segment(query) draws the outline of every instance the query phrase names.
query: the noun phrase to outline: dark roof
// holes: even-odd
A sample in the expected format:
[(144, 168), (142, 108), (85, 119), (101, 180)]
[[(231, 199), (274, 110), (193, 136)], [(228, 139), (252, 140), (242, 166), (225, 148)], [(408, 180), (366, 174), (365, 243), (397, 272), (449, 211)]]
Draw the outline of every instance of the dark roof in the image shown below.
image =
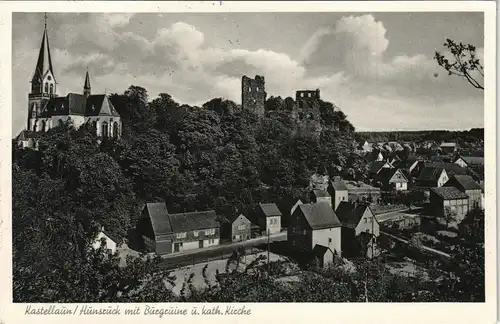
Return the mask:
[(262, 212), (261, 216), (262, 215), (266, 217), (281, 216), (282, 216), (282, 214), (275, 203), (264, 203), (266, 204), (259, 203), (259, 207)]
[(370, 166), (370, 171), (373, 173), (378, 173), (387, 162), (385, 161), (373, 161), (371, 165)]
[(465, 156), (464, 156), (461, 157), (467, 164), (472, 165), (484, 165), (484, 157)]
[(241, 214), (235, 214), (231, 215), (228, 219), (231, 224), (235, 221), (241, 216), (247, 220), (247, 221), (251, 223), (251, 222), (245, 215)]
[(331, 180), (331, 184), (334, 189), (334, 190), (339, 191), (344, 190), (348, 190), (347, 186), (346, 185), (342, 179), (340, 177), (336, 176), (332, 182)]
[(446, 187), (431, 188), (430, 190), (440, 197), (445, 200), (462, 199), (468, 199), (468, 195), (462, 192), (456, 188), (451, 186), (444, 186)]
[(87, 89), (91, 89), (90, 80), (88, 71), (87, 70), (84, 83), (84, 87), (82, 88)]
[(341, 224), (335, 213), (328, 203), (324, 203), (303, 204), (298, 206), (297, 210), (301, 210), (309, 225), (313, 230), (329, 228), (337, 227), (341, 226)]
[(42, 79), (47, 70), (49, 70), (54, 78), (55, 82), (55, 78), (52, 65), (50, 49), (48, 37), (47, 30), (45, 29), (43, 34), (36, 66), (34, 75), (31, 82), (36, 84), (42, 81)]
[(327, 251), (331, 251), (333, 254), (333, 251), (328, 247), (318, 244), (316, 244), (313, 249), (312, 252), (315, 256), (319, 256), (323, 257)]
[(389, 182), (392, 178), (398, 171), (403, 175), (403, 179), (396, 179), (401, 181), (395, 181), (397, 182), (408, 182), (408, 180), (404, 174), (398, 169), (395, 168), (391, 169), (387, 168), (383, 168), (379, 173), (378, 176), (379, 176), (381, 180)]
[(421, 172), (419, 177), (418, 180), (421, 181), (437, 181), (439, 178), (444, 168), (440, 167), (426, 166)]
[(353, 204), (345, 201), (340, 203), (336, 210), (339, 219), (344, 227), (355, 228), (359, 223), (368, 206), (364, 205), (361, 205), (357, 207)]
[(468, 175), (455, 175), (444, 185), (449, 186), (457, 186), (461, 187), (458, 189), (467, 190), (475, 190), (482, 189), (480, 185)]
[(437, 162), (426, 162), (424, 167), (438, 167), (442, 168), (446, 170), (449, 176), (456, 174), (462, 175), (466, 175), (468, 170), (455, 163)]
[(42, 110), (41, 117), (61, 116), (70, 115), (93, 116), (119, 116), (111, 102), (107, 96), (103, 94), (91, 95), (88, 97), (82, 94), (69, 93), (66, 97), (56, 97), (48, 100)]
[(180, 232), (184, 232), (196, 230), (216, 228), (220, 227), (219, 223), (216, 219), (216, 215), (215, 211), (211, 210), (210, 211), (192, 212), (186, 213), (170, 214), (170, 221), (172, 225), (172, 230), (176, 233)]
[(330, 197), (330, 194), (326, 191), (325, 190), (313, 189), (312, 191), (316, 198), (317, 197)]
[(146, 208), (149, 216), (151, 220), (151, 224), (153, 228), (154, 233), (157, 234), (172, 233), (172, 228), (165, 203), (164, 202), (160, 203), (146, 203)]

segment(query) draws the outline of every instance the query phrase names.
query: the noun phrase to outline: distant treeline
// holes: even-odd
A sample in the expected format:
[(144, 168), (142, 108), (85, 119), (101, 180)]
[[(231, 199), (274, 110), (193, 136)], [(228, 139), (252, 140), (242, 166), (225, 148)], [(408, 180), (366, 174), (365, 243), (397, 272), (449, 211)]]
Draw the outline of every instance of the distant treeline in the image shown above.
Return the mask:
[(383, 132), (356, 132), (355, 136), (356, 140), (360, 141), (365, 140), (369, 142), (403, 141), (410, 141), (414, 142), (432, 140), (439, 142), (445, 141), (476, 142), (480, 140), (484, 140), (484, 128), (473, 128), (466, 131), (429, 130), (427, 131), (405, 131)]

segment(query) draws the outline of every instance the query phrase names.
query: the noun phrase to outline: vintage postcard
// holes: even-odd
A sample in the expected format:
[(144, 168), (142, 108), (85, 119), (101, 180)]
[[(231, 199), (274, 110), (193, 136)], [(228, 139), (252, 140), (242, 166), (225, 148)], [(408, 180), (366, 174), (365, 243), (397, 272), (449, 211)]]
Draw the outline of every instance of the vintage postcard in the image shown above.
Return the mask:
[(224, 2), (17, 2), (0, 2), (0, 30), (4, 46), (0, 49), (0, 103), (3, 115), (1, 131), (1, 266), (0, 323), (170, 322), (250, 323), (257, 321), (359, 323), (494, 323), (496, 319), (496, 125), (495, 2)]

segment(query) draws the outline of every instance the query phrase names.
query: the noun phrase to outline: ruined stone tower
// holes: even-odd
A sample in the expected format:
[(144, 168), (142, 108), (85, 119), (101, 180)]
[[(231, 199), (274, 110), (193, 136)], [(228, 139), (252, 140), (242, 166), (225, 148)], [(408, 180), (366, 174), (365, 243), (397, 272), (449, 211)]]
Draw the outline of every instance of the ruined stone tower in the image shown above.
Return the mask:
[(298, 127), (298, 131), (304, 131), (315, 136), (319, 136), (322, 129), (320, 107), (320, 89), (314, 90), (302, 90), (296, 91), (295, 105), (293, 108), (292, 117), (295, 121)]
[(265, 81), (263, 76), (256, 75), (254, 79), (252, 79), (246, 76), (242, 76), (242, 89), (241, 93), (242, 97), (242, 109), (246, 109), (251, 111), (255, 113), (260, 117), (264, 116), (264, 108), (267, 95), (265, 91)]

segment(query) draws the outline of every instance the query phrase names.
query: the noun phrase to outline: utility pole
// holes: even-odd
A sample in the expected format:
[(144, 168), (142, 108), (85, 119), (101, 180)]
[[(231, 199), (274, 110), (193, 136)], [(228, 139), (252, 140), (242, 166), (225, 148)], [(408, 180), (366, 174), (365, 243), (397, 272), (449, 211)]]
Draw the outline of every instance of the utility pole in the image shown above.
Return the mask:
[(268, 239), (267, 250), (267, 254), (268, 270), (268, 277), (270, 273), (270, 231), (268, 228), (267, 233)]

